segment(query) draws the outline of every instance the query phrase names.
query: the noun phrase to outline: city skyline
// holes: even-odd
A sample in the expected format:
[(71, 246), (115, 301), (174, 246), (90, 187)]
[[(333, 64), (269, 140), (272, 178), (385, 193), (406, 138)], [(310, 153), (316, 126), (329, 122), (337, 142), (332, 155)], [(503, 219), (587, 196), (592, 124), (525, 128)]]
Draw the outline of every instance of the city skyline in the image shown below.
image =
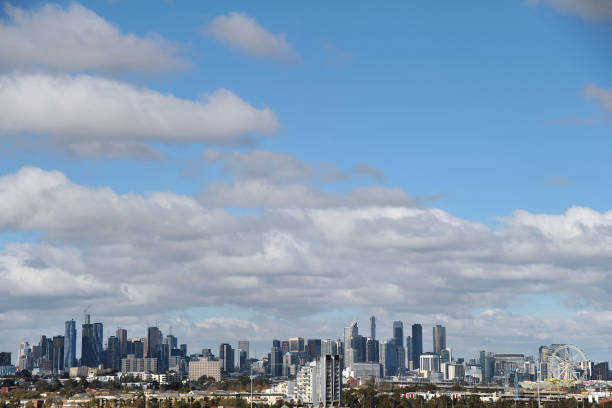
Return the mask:
[(246, 338), (258, 353), (269, 348), (269, 340), (296, 337), (344, 339), (343, 328), (356, 319), (362, 336), (370, 333), (369, 316), (376, 315), (376, 336), (381, 342), (392, 336), (394, 320), (404, 322), (398, 343), (412, 337), (412, 324), (421, 323), (424, 352), (430, 351), (431, 327), (443, 325), (457, 355), (476, 355), (481, 350), (534, 353), (543, 344), (578, 344), (597, 362), (612, 358), (612, 191), (607, 184), (611, 173), (612, 73), (612, 12), (608, 2), (588, 0), (519, 0), (507, 2), (346, 2), (320, 3), (189, 1), (184, 2), (48, 1), (7, 1), (0, 8), (0, 350), (15, 353), (20, 341), (66, 334), (65, 321), (76, 320), (76, 355), (82, 351), (83, 310), (92, 313), (84, 350), (99, 361), (101, 344), (120, 327), (139, 334), (158, 323), (165, 334), (170, 326), (184, 344), (218, 350), (219, 344)]

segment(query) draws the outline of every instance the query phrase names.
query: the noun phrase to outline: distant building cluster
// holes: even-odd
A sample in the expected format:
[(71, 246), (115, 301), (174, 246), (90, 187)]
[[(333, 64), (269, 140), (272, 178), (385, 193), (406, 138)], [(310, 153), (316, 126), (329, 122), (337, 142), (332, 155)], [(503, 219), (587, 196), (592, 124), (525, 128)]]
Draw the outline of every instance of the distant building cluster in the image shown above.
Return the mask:
[(447, 332), (445, 326), (437, 325), (432, 328), (432, 351), (423, 351), (423, 326), (417, 323), (412, 325), (409, 332), (405, 334), (403, 321), (393, 321), (391, 336), (381, 341), (377, 338), (376, 317), (370, 316), (367, 336), (359, 334), (358, 323), (354, 322), (344, 328), (343, 339), (324, 339), (293, 337), (286, 340), (273, 340), (269, 352), (261, 358), (251, 358), (249, 340), (239, 340), (235, 350), (229, 342), (220, 344), (216, 356), (210, 348), (189, 356), (186, 344), (179, 344), (177, 337), (171, 334), (164, 336), (158, 327), (148, 327), (146, 337), (128, 337), (127, 330), (120, 328), (103, 342), (103, 323), (91, 323), (90, 315), (86, 314), (81, 329), (80, 356), (77, 360), (77, 328), (74, 320), (66, 321), (64, 334), (51, 337), (43, 335), (36, 346), (24, 341), (19, 347), (16, 367), (11, 365), (11, 353), (0, 352), (0, 375), (10, 375), (19, 370), (27, 370), (34, 374), (50, 375), (67, 373), (71, 376), (86, 376), (94, 372), (121, 375), (130, 375), (136, 378), (155, 378), (161, 381), (219, 381), (227, 377), (247, 374), (286, 379), (284, 386), (290, 394), (303, 403), (328, 406), (340, 402), (343, 384), (359, 384), (370, 381), (449, 383), (459, 382), (471, 384), (483, 383), (508, 385), (520, 381), (555, 380), (610, 380), (610, 370), (607, 362), (596, 363), (590, 362), (577, 346), (557, 344), (542, 346), (537, 357), (511, 353), (495, 353), (483, 350), (478, 356), (467, 360), (454, 356), (452, 348), (447, 344)]

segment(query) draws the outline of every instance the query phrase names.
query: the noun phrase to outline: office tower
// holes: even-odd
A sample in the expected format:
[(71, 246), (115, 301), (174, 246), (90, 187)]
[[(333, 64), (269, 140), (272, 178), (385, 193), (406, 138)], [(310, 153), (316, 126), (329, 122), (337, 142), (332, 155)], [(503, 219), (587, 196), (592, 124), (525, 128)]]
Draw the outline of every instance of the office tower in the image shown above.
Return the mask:
[(107, 347), (105, 355), (105, 368), (117, 371), (121, 369), (121, 343), (118, 337), (114, 336), (109, 336), (107, 343)]
[(178, 344), (178, 340), (177, 337), (171, 334), (170, 334), (166, 336), (163, 343), (168, 345), (170, 350), (175, 349), (176, 349)]
[(311, 360), (315, 360), (317, 355), (321, 355), (322, 343), (321, 339), (308, 339), (307, 342), (306, 350), (308, 355)]
[(393, 324), (393, 338), (397, 347), (403, 347), (403, 322), (401, 321), (394, 321)]
[(127, 351), (127, 331), (126, 329), (118, 328), (116, 331), (116, 336), (119, 342), (119, 348), (120, 358), (124, 358), (128, 354)]
[(219, 346), (219, 360), (221, 363), (222, 374), (226, 374), (230, 373), (234, 371), (234, 351), (230, 344), (224, 343)]
[(441, 362), (445, 362), (447, 363), (452, 362), (452, 349), (448, 347), (444, 349), (440, 352)]
[(289, 338), (289, 352), (293, 352), (297, 353), (305, 351), (304, 350), (304, 338), (299, 337)]
[(354, 363), (365, 362), (367, 350), (367, 338), (360, 335), (355, 336), (352, 341), (351, 347), (354, 351), (353, 358), (352, 362)]
[(342, 395), (342, 365), (340, 355), (326, 355), (320, 356), (316, 363), (314, 371), (314, 380), (312, 383), (314, 388), (313, 393), (313, 406), (321, 406), (325, 407), (332, 406), (340, 406)]
[(353, 349), (353, 340), (358, 334), (358, 328), (356, 320), (350, 325), (344, 328), (344, 343), (345, 347), (344, 352), (344, 367), (350, 367), (354, 361), (354, 357), (356, 353), (355, 349)]
[(187, 356), (187, 344), (181, 344), (180, 347), (180, 349), (184, 358), (185, 357)]
[(290, 346), (289, 341), (282, 341), (281, 344), (281, 348), (283, 355), (289, 352), (289, 348)]
[(160, 372), (166, 372), (168, 371), (170, 355), (170, 348), (169, 344), (165, 343), (160, 345), (160, 348), (158, 360), (158, 368)]
[(52, 359), (52, 371), (56, 374), (64, 372), (65, 370), (64, 366), (65, 362), (65, 337), (60, 335), (58, 336), (54, 336), (52, 340), (52, 353), (51, 351)]
[(207, 348), (203, 348), (201, 354), (203, 358), (208, 359), (213, 359), (214, 356), (211, 350), (212, 349)]
[(21, 343), (18, 353), (17, 360), (17, 368), (20, 370), (28, 369), (29, 371), (32, 367), (32, 359), (30, 356), (32, 352), (32, 347), (27, 341)]
[(248, 341), (244, 340), (240, 340), (238, 343), (238, 347), (237, 351), (238, 355), (238, 366), (240, 371), (244, 372), (248, 370), (249, 350), (250, 345)]
[(7, 366), (11, 365), (11, 353), (9, 352), (0, 352), (0, 366)]
[(147, 335), (147, 358), (157, 358), (159, 355), (162, 342), (162, 333), (158, 327), (154, 326), (148, 328)]
[(93, 338), (95, 354), (95, 365), (97, 366), (104, 363), (104, 359), (103, 348), (103, 323), (93, 323), (93, 333), (94, 337)]
[(376, 319), (374, 315), (373, 314), (370, 318), (370, 338), (374, 340), (376, 339)]
[(406, 352), (404, 347), (397, 347), (397, 373), (399, 374), (403, 374), (407, 366), (405, 356), (406, 358)]
[(250, 357), (250, 344), (248, 340), (242, 340), (238, 341), (238, 350), (242, 350), (246, 352), (246, 359), (248, 360)]
[(86, 313), (85, 317), (85, 321), (82, 326), (81, 357), (81, 365), (89, 367), (97, 367), (96, 358), (96, 354), (94, 342), (94, 330), (93, 326), (90, 322), (90, 315)]
[(480, 360), (481, 368), (482, 382), (490, 383), (494, 375), (495, 367), (495, 359), (494, 354), (483, 350), (480, 353)]
[(387, 339), (380, 344), (380, 362), (383, 366), (383, 376), (395, 376), (397, 373), (397, 362), (398, 364), (397, 351), (398, 349), (393, 339)]
[(412, 345), (413, 369), (417, 369), (420, 368), (420, 357), (422, 353), (423, 349), (422, 334), (422, 326), (419, 324), (412, 324)]
[(379, 343), (376, 339), (368, 338), (366, 342), (366, 356), (365, 361), (369, 363), (378, 363), (379, 361)]
[[(143, 358), (144, 356), (144, 344), (141, 339), (130, 339), (127, 341), (126, 352), (126, 356), (129, 355), (134, 355), (135, 358)], [(124, 358), (126, 357), (121, 357)]]
[(441, 355), (442, 350), (446, 348), (446, 328), (440, 325), (436, 325), (433, 329), (433, 352), (436, 354)]
[(271, 349), (270, 356), (270, 373), (272, 377), (280, 377), (282, 374), (282, 356), (283, 358), (282, 350), (280, 346), (280, 342), (277, 340), (273, 340), (273, 345)]
[(413, 361), (412, 350), (412, 340), (411, 336), (407, 336), (406, 339), (406, 367), (409, 371), (413, 369), (411, 363)]
[(340, 354), (342, 353), (338, 351), (337, 344), (337, 340), (326, 339), (321, 341), (321, 355), (331, 355)]
[(76, 366), (76, 322), (72, 319), (65, 322), (64, 349), (64, 371), (68, 371), (70, 367)]
[(52, 360), (52, 354), (53, 346), (52, 339), (48, 338), (44, 335), (42, 335), (39, 344), (39, 353), (37, 357), (48, 360)]

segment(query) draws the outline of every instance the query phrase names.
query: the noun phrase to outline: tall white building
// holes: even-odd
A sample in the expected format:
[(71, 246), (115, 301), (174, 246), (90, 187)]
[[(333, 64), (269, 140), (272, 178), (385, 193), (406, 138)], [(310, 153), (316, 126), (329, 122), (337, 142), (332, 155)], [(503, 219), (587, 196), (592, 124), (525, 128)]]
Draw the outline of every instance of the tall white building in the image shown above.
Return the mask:
[(316, 369), (316, 362), (313, 362), (301, 367), (296, 376), (296, 382), (295, 395), (298, 400), (304, 404), (312, 404), (314, 397), (313, 393), (314, 389), (313, 387), (314, 373)]
[(351, 325), (344, 328), (344, 366), (349, 368), (355, 360), (356, 351), (352, 347), (353, 339), (357, 338), (358, 332), (358, 328), (357, 323), (355, 320)]

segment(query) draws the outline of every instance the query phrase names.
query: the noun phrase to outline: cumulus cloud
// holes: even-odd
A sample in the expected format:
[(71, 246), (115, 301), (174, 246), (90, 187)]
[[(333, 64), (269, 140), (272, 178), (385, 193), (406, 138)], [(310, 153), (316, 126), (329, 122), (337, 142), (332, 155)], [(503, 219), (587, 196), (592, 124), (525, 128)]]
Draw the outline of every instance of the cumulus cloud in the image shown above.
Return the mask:
[[(457, 337), (457, 347), (468, 347), (479, 336), (492, 336), (489, 323), (513, 328), (511, 338), (529, 342), (545, 340), (524, 339), (535, 326), (599, 348), (587, 335), (596, 329), (571, 325), (581, 318), (577, 313), (592, 311), (608, 318), (612, 312), (608, 298), (612, 259), (612, 212), (602, 213), (588, 208), (574, 207), (561, 214), (536, 214), (520, 210), (501, 220), (501, 230), (493, 231), (483, 224), (456, 217), (439, 209), (411, 205), (384, 192), (377, 194), (356, 190), (339, 196), (312, 188), (299, 198), (322, 195), (321, 202), (299, 207), (289, 200), (287, 205), (267, 205), (259, 212), (241, 216), (194, 198), (173, 193), (119, 194), (108, 188), (93, 188), (73, 183), (61, 173), (27, 167), (18, 172), (0, 177), (0, 231), (40, 231), (41, 242), (7, 245), (0, 253), (0, 305), (5, 315), (27, 316), (43, 328), (49, 315), (72, 317), (86, 300), (105, 320), (135, 329), (159, 316), (173, 316), (195, 324), (185, 332), (194, 339), (202, 339), (213, 329), (242, 336), (255, 332), (262, 338), (281, 331), (277, 322), (291, 321), (325, 337), (341, 336), (341, 322), (325, 314), (346, 309), (360, 311), (382, 310), (381, 316), (424, 322), (446, 322), (457, 333), (470, 330), (470, 338)], [(523, 296), (554, 296), (579, 309), (574, 316), (559, 316), (553, 325), (541, 326), (539, 318), (512, 314), (508, 309)], [(215, 308), (225, 304), (252, 315), (199, 320), (183, 314), (191, 308)], [(15, 323), (11, 333), (7, 338), (26, 335), (22, 324)], [(248, 196), (247, 188), (235, 183), (234, 188)], [(610, 342), (610, 330), (599, 333)], [(279, 188), (300, 183), (272, 184)], [(276, 332), (267, 330), (275, 320)]]
[(196, 142), (218, 144), (248, 143), (254, 133), (269, 134), (278, 128), (277, 116), (267, 107), (257, 109), (230, 91), (223, 88), (204, 96), (199, 100), (188, 100), (108, 79), (84, 75), (74, 76), (39, 74), (16, 74), (0, 76), (0, 104), (3, 108), (0, 112), (0, 135), (32, 134), (51, 137), (53, 142), (65, 147), (75, 154), (92, 155), (108, 152), (116, 156), (133, 154), (138, 150), (149, 151), (143, 144), (150, 141), (175, 142)]
[(528, 0), (529, 3), (534, 4), (545, 4), (563, 13), (574, 14), (588, 20), (597, 21), (612, 19), (612, 3), (608, 0)]
[(76, 3), (64, 8), (58, 5), (48, 4), (30, 11), (4, 3), (5, 20), (0, 22), (0, 66), (11, 68), (29, 68), (35, 66), (67, 71), (82, 70), (125, 71), (151, 73), (157, 73), (188, 66), (188, 62), (178, 56), (178, 46), (158, 36), (144, 37), (121, 33), (119, 29), (92, 11)]
[(202, 32), (206, 35), (211, 36), (220, 42), (253, 56), (265, 58), (270, 58), (292, 62), (297, 60), (298, 56), (294, 49), (293, 45), (288, 42), (285, 34), (273, 34), (260, 25), (251, 17), (244, 13), (232, 11), (227, 15), (221, 15), (216, 17), (207, 25), (202, 28)]

